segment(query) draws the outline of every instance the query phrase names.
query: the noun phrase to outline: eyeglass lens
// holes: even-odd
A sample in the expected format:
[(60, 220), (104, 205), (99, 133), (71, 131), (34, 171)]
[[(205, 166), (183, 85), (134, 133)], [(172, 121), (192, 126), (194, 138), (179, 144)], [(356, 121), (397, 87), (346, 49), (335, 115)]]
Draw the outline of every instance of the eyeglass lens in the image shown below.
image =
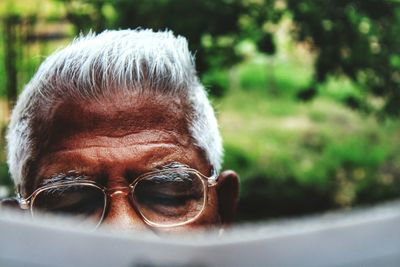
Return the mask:
[(188, 221), (196, 217), (202, 210), (204, 206), (204, 186), (203, 181), (199, 176), (194, 173), (185, 173), (166, 173), (141, 179), (136, 185), (133, 192), (133, 198), (134, 198), (139, 210), (146, 219), (154, 223), (163, 225), (178, 224)]
[[(192, 219), (199, 215), (203, 209), (205, 202), (205, 186), (204, 182), (196, 173), (188, 172), (162, 172), (162, 173), (146, 177), (138, 181), (135, 185), (130, 199), (134, 200), (136, 207), (143, 217), (152, 223), (162, 225), (170, 225), (183, 223)], [(51, 213), (55, 214), (75, 217), (82, 221), (86, 221), (96, 223), (100, 222), (102, 218), (106, 201), (106, 195), (99, 187), (88, 184), (71, 184), (52, 187), (40, 191), (32, 201), (32, 211), (35, 216), (38, 213)]]
[(82, 185), (76, 184), (72, 184), (70, 185), (62, 185), (48, 188), (39, 192), (33, 200), (32, 207), (32, 212), (34, 216), (41, 213), (50, 213), (58, 215), (73, 217), (81, 221), (85, 221), (93, 223), (96, 223), (100, 221), (103, 215), (106, 198), (104, 192), (99, 188), (95, 186), (83, 184)]

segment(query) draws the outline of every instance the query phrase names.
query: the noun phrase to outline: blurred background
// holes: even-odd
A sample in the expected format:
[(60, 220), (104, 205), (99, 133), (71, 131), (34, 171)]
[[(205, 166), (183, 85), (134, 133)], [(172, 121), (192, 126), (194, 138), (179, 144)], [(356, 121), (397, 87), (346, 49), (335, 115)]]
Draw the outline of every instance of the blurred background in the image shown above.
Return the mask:
[(80, 32), (86, 33), (91, 29), (96, 32), (106, 29), (137, 28), (169, 29), (188, 38), (191, 50), (195, 53), (198, 72), (210, 95), (217, 112), (225, 144), (224, 168), (237, 170), (241, 178), (241, 197), (238, 214), (238, 221), (252, 221), (295, 216), (376, 203), (400, 197), (400, 0), (110, 0), (0, 0), (0, 121), (1, 131), (0, 148), (0, 197), (14, 194), (14, 189), (7, 170), (4, 137), (11, 109), (18, 95), (47, 55), (67, 44)]

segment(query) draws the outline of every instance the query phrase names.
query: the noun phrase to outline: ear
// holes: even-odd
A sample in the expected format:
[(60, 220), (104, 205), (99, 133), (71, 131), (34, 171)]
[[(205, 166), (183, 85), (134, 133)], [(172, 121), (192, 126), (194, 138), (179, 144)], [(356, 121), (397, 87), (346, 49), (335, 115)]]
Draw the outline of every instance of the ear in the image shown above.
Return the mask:
[(218, 178), (216, 188), (218, 197), (219, 213), (221, 220), (223, 224), (228, 225), (233, 222), (239, 197), (239, 176), (233, 171), (229, 170), (221, 173)]

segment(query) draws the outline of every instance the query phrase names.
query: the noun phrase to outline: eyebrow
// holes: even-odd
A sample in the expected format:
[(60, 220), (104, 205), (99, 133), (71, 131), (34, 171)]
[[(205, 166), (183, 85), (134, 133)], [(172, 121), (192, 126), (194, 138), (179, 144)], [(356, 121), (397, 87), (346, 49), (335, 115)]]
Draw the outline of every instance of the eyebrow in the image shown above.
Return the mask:
[[(39, 187), (48, 185), (52, 184), (63, 183), (61, 182), (71, 181), (90, 180), (90, 176), (84, 174), (74, 170), (71, 170), (65, 173), (58, 173), (53, 175), (48, 178), (42, 179), (42, 180), (39, 185)], [(159, 170), (167, 170), (176, 169), (189, 168), (191, 167), (187, 165), (179, 162), (171, 162), (166, 164), (158, 166), (149, 171), (149, 172)], [(144, 174), (147, 172), (143, 173)]]
[(43, 179), (40, 183), (40, 186), (45, 186), (50, 184), (54, 184), (62, 182), (70, 181), (85, 180), (89, 180), (89, 176), (83, 174), (76, 171), (71, 170), (66, 173), (60, 173), (53, 175), (48, 178)]
[(157, 170), (163, 170), (176, 169), (189, 168), (191, 167), (187, 165), (179, 162), (170, 162), (170, 163), (163, 165), (157, 168), (154, 169)]

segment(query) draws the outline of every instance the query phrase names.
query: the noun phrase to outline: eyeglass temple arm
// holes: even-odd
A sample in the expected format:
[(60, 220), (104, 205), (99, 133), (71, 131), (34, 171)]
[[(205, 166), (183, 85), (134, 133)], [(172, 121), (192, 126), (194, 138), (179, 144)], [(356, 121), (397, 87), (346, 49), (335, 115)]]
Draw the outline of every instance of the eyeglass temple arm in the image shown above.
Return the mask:
[(26, 198), (23, 198), (21, 194), (18, 191), (17, 193), (16, 200), (17, 200), (21, 209), (29, 209), (30, 207), (30, 197)]
[(219, 176), (217, 171), (213, 166), (211, 175), (208, 179), (208, 181), (212, 182), (210, 183), (215, 183), (218, 179)]

